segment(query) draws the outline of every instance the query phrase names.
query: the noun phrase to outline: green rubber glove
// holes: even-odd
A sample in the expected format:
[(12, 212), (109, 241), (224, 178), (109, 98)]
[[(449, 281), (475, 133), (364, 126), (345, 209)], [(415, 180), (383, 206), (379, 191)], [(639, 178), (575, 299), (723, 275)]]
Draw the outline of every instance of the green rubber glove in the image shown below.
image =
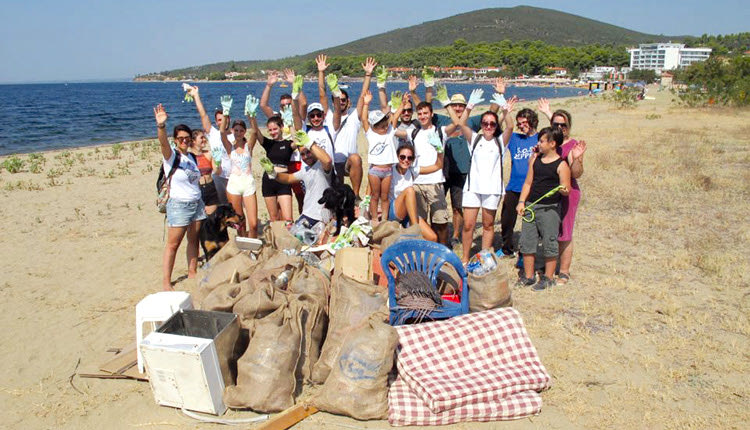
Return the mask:
[(447, 89), (445, 85), (438, 85), (434, 88), (436, 88), (436, 100), (441, 103), (442, 106), (445, 107), (449, 104), (450, 104), (450, 99), (448, 95)]
[(426, 66), (423, 69), (422, 76), (424, 83), (424, 87), (429, 88), (434, 87), (435, 83), (434, 76), (434, 71)]
[(394, 113), (395, 112), (400, 108), (402, 102), (403, 94), (401, 91), (393, 91), (391, 94), (391, 98), (389, 102), (389, 105)]
[(333, 96), (337, 98), (340, 98), (342, 94), (338, 84), (338, 79), (336, 75), (334, 74), (330, 74), (326, 76), (326, 81), (330, 89)]
[(309, 149), (312, 145), (314, 142), (309, 137), (305, 131), (299, 130), (294, 135), (294, 137), (297, 142), (296, 141), (297, 146), (303, 147)]
[(444, 150), (443, 145), (438, 135), (435, 131), (434, 129), (428, 132), (428, 143), (433, 146), (438, 154), (440, 154), (444, 152)]
[(384, 66), (379, 67), (379, 71), (376, 76), (376, 83), (378, 88), (385, 88), (388, 75), (388, 71), (386, 67)]
[(292, 94), (291, 94), (293, 99), (297, 99), (298, 96), (302, 89), (304, 81), (302, 75), (297, 75), (294, 80), (292, 84)]
[(225, 96), (221, 96), (220, 100), (222, 108), (222, 112), (224, 116), (229, 116), (231, 107), (233, 102), (233, 101), (232, 97), (228, 95), (223, 95)]
[(262, 157), (259, 161), (260, 165), (269, 177), (273, 179), (276, 175), (276, 172), (273, 164), (270, 159), (266, 157)]
[(245, 115), (252, 118), (256, 116), (259, 103), (259, 99), (251, 95), (246, 96), (245, 111)]
[(185, 90), (185, 94), (183, 102), (193, 102), (193, 98), (189, 93), (191, 87), (188, 83), (183, 83), (182, 86), (184, 92)]

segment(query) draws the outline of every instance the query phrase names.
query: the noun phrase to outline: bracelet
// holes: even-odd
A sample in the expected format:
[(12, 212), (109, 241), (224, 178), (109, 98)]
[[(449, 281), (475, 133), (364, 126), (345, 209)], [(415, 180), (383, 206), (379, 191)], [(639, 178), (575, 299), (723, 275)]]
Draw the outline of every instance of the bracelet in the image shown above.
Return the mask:
[(369, 74), (365, 74), (365, 77), (370, 77), (373, 75)]
[(166, 128), (166, 124), (164, 123), (160, 123), (162, 124), (157, 124), (157, 128), (160, 129), (164, 129)]

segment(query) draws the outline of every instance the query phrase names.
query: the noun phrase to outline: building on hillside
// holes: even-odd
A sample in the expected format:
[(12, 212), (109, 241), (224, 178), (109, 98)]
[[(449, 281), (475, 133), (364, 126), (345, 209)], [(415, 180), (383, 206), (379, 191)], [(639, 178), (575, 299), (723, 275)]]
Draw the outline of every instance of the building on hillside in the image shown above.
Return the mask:
[(563, 67), (547, 67), (547, 68), (555, 77), (559, 77), (561, 78), (567, 76), (567, 69)]
[(591, 69), (585, 72), (583, 72), (579, 75), (580, 79), (587, 80), (592, 80), (596, 81), (612, 79), (618, 70), (612, 66), (596, 66)]
[(653, 70), (659, 73), (664, 70), (672, 70), (683, 67), (686, 67), (696, 62), (704, 61), (709, 58), (712, 48), (686, 48), (684, 44), (672, 43), (652, 43), (650, 44), (640, 44), (638, 48), (633, 48), (628, 50), (630, 54), (630, 66), (632, 69), (649, 70)]

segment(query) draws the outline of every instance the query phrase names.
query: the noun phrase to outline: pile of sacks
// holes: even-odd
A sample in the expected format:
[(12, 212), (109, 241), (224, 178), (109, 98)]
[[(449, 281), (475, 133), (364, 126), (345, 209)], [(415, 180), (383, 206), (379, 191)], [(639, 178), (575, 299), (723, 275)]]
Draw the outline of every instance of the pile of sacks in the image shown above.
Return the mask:
[[(246, 336), (238, 345), (236, 384), (225, 388), (224, 403), (229, 407), (266, 413), (279, 412), (292, 406), (301, 399), (304, 386), (315, 386), (308, 401), (318, 409), (363, 420), (385, 419), (389, 417), (388, 387), (395, 377), (394, 368), (399, 337), (397, 330), (389, 325), (387, 288), (352, 278), (343, 273), (330, 273), (331, 264), (325, 264), (326, 255), (321, 255), (324, 264), (317, 264), (318, 258), (310, 259), (299, 253), (302, 243), (277, 222), (265, 230), (264, 246), (256, 256), (241, 250), (231, 241), (213, 257), (201, 274), (194, 300), (201, 309), (235, 313)], [(397, 240), (421, 238), (418, 226), (403, 230), (397, 223), (383, 223), (373, 230), (370, 242), (385, 249)], [(473, 298), (478, 302), (471, 311), (511, 304), (506, 280), (504, 293), (487, 295), (487, 288), (478, 288)], [(497, 286), (497, 280), (474, 279), (477, 283)]]

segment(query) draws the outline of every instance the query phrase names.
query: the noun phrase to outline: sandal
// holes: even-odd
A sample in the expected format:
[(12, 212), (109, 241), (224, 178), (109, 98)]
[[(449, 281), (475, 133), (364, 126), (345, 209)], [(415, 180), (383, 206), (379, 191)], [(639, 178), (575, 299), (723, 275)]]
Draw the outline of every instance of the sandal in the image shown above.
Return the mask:
[(570, 280), (570, 275), (562, 272), (558, 274), (557, 278), (557, 282), (561, 284), (565, 284), (569, 282)]

